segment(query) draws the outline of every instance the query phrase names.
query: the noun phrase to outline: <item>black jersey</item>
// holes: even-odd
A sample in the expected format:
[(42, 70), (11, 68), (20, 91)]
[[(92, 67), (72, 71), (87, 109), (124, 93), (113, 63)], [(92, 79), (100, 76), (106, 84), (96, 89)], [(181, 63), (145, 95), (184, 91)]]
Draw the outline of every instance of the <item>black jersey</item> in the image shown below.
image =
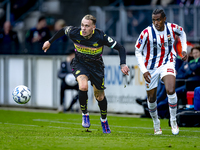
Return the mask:
[(103, 63), (102, 59), (103, 47), (105, 45), (112, 48), (118, 43), (110, 37), (105, 34), (104, 33), (104, 32), (98, 29), (95, 29), (91, 38), (89, 39), (85, 39), (82, 35), (81, 28), (69, 26), (69, 27), (66, 28), (65, 32), (68, 36), (73, 42), (75, 47), (76, 55), (77, 56), (76, 59), (78, 59), (81, 63), (82, 61), (86, 62), (95, 61)]
[(75, 57), (72, 61), (71, 63), (72, 71), (74, 75), (76, 78), (80, 75), (82, 74), (86, 75), (91, 82), (91, 83), (95, 85), (97, 89), (101, 90), (105, 88), (104, 85), (104, 65), (102, 57), (103, 49), (104, 45), (109, 46), (107, 47), (113, 48), (119, 51), (120, 61), (120, 65), (122, 64), (126, 64), (126, 53), (124, 47), (116, 41), (110, 37), (105, 34), (104, 33), (104, 32), (98, 29), (95, 29), (91, 38), (87, 39), (82, 36), (82, 33), (81, 28), (71, 26), (67, 26), (62, 29), (55, 34), (53, 36), (48, 42), (52, 43), (57, 39), (61, 37), (65, 34), (73, 41), (75, 48)]
[(100, 62), (103, 64), (102, 57), (103, 50), (103, 46), (105, 45), (111, 48), (113, 48), (119, 51), (120, 61), (120, 65), (122, 64), (126, 64), (126, 53), (124, 47), (116, 41), (110, 37), (105, 34), (104, 33), (104, 32), (98, 29), (95, 29), (91, 38), (87, 39), (82, 36), (82, 33), (81, 28), (71, 26), (67, 26), (60, 30), (49, 39), (49, 42), (52, 43), (57, 39), (61, 37), (65, 34), (73, 41), (75, 48), (76, 55), (76, 59), (81, 62), (94, 62), (96, 61), (97, 63)]

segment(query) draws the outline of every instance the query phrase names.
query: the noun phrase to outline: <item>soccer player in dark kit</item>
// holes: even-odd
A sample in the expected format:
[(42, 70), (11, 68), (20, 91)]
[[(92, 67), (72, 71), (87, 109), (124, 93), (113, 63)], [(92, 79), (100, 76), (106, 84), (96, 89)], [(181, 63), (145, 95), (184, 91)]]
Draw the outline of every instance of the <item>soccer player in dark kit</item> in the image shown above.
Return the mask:
[(129, 69), (126, 63), (126, 53), (125, 48), (112, 38), (107, 35), (102, 31), (96, 28), (95, 23), (96, 25), (96, 18), (91, 15), (85, 15), (82, 20), (80, 28), (71, 26), (67, 26), (62, 29), (55, 34), (52, 38), (45, 42), (42, 49), (46, 52), (50, 47), (51, 44), (57, 39), (61, 37), (66, 34), (73, 42), (75, 47), (75, 57), (72, 61), (71, 65), (73, 74), (78, 82), (79, 88), (79, 99), (80, 105), (82, 112), (82, 126), (85, 128), (90, 128), (90, 123), (89, 114), (87, 110), (88, 94), (87, 95), (88, 89), (88, 80), (90, 80), (93, 87), (95, 97), (98, 103), (100, 109), (101, 115), (100, 119), (103, 131), (103, 133), (111, 133), (108, 123), (107, 118), (107, 100), (104, 91), (105, 88), (104, 83), (104, 63), (102, 57), (103, 50), (103, 46), (105, 45), (111, 48), (113, 48), (119, 51), (121, 71), (126, 75), (128, 75)]

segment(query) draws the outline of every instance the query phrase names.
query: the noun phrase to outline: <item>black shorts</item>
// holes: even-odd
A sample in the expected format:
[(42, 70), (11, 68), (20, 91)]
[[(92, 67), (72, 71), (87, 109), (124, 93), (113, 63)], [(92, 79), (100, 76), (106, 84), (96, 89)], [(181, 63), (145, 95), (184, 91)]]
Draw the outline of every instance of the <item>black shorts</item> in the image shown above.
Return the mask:
[(105, 89), (104, 82), (104, 65), (100, 63), (92, 61), (88, 62), (87, 61), (85, 62), (80, 62), (75, 59), (73, 59), (71, 63), (72, 72), (74, 75), (76, 79), (79, 75), (86, 75), (91, 82), (92, 85), (96, 85), (94, 86), (99, 90), (103, 90)]

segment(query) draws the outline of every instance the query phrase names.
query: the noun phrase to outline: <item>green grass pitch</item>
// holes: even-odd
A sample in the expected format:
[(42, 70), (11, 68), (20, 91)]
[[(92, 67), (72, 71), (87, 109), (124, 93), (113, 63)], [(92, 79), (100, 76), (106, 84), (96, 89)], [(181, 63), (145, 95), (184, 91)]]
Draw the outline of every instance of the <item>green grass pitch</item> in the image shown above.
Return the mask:
[(0, 150), (69, 150), (75, 149), (76, 150), (118, 150), (122, 149), (127, 150), (131, 149), (140, 150), (162, 150), (166, 149), (181, 150), (195, 150), (200, 149), (200, 128), (185, 128), (181, 127), (179, 135), (174, 136), (171, 132), (171, 129), (168, 125), (168, 120), (164, 119), (161, 120), (161, 125), (163, 133), (162, 135), (153, 135), (153, 124), (151, 119), (147, 118), (136, 118), (129, 116), (122, 116), (108, 115), (108, 120), (111, 130), (111, 134), (103, 134), (100, 122), (100, 114), (90, 114), (90, 119), (91, 123), (90, 132), (85, 132), (85, 129), (81, 125), (81, 113), (69, 113), (59, 114), (51, 112), (35, 112), (31, 111), (11, 110), (0, 109)]

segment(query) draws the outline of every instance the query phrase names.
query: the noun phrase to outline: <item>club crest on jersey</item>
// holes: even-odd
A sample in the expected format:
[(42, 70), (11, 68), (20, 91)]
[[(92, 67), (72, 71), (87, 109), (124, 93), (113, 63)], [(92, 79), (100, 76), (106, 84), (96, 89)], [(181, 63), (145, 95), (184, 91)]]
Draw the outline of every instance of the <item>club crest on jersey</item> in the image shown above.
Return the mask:
[(110, 43), (114, 41), (113, 40), (111, 37), (108, 37), (108, 40)]
[(141, 44), (142, 44), (143, 40), (141, 38), (137, 41)]
[(168, 40), (172, 39), (171, 38), (171, 35), (169, 33), (167, 36)]

